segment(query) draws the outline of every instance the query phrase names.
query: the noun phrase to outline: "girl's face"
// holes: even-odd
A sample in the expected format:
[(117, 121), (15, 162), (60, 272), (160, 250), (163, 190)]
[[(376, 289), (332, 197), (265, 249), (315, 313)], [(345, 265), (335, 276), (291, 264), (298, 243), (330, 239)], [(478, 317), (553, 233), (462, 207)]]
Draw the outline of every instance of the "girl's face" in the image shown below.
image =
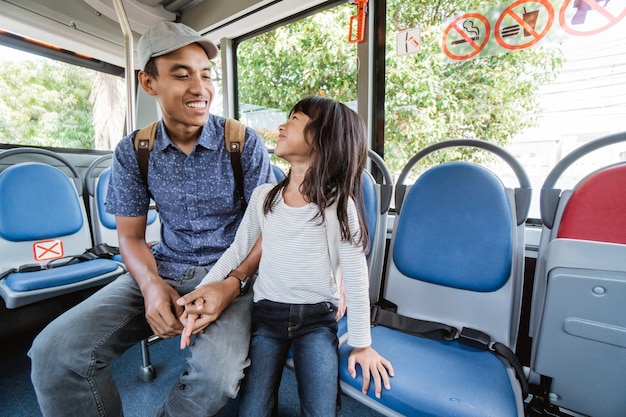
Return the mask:
[(310, 119), (307, 115), (301, 112), (293, 112), (289, 117), (286, 123), (279, 125), (279, 137), (276, 144), (274, 152), (275, 155), (284, 159), (291, 164), (301, 161), (308, 161), (310, 154), (310, 146), (304, 136), (304, 129)]

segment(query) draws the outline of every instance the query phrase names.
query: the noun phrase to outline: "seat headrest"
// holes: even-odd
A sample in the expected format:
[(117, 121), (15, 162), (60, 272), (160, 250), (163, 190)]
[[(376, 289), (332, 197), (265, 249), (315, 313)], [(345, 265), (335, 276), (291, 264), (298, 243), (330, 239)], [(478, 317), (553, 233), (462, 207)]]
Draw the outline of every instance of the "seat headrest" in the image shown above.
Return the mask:
[(513, 252), (513, 230), (515, 226), (505, 188), (497, 177), (484, 167), (464, 162), (451, 162), (432, 168), (421, 175), (406, 195), (399, 217), (393, 252), (393, 260), (400, 272), (409, 277), (444, 286), (481, 292), (495, 291), (503, 286), (510, 278)]
[(564, 238), (626, 244), (626, 165), (618, 165), (601, 170), (586, 178), (577, 185), (568, 201), (563, 213), (557, 234), (557, 238)]
[(69, 235), (78, 232), (83, 226), (83, 218), (80, 201), (74, 183), (62, 171), (50, 165), (40, 163), (26, 162), (7, 167), (0, 175), (0, 237), (10, 241), (25, 241), (46, 239)]

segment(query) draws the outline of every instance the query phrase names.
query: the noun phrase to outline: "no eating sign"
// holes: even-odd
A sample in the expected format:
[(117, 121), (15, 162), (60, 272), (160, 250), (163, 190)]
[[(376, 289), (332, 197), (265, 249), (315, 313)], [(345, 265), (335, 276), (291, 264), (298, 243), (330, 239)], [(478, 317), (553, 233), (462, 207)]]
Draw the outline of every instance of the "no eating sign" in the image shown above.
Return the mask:
[(626, 1), (621, 2), (605, 0), (518, 0), (513, 2), (500, 4), (486, 11), (466, 13), (449, 20), (444, 29), (441, 40), (441, 48), (447, 58), (454, 61), (461, 61), (480, 56), (495, 55), (528, 48), (548, 42), (562, 40), (569, 36), (589, 36), (608, 29), (626, 17)]

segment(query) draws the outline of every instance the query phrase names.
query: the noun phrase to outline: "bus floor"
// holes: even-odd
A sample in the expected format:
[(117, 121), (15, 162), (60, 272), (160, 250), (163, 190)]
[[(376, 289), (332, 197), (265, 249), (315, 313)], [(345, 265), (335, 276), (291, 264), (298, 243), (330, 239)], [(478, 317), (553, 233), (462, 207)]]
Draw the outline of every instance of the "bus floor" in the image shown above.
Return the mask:
[[(147, 383), (139, 379), (139, 371), (141, 360), (140, 345), (134, 346), (111, 365), (114, 378), (118, 386), (123, 403), (125, 416), (131, 417), (153, 416), (156, 408), (165, 398), (172, 385), (184, 368), (184, 361), (168, 361), (168, 356), (184, 354), (178, 349), (179, 339), (175, 338), (158, 342), (150, 347), (151, 360), (157, 371), (156, 379)], [(30, 379), (30, 361), (26, 354), (36, 333), (27, 333), (0, 338), (0, 417), (38, 417), (42, 415), (37, 404), (35, 395)], [(293, 371), (285, 367), (279, 393), (279, 417), (295, 417), (300, 415), (296, 384)], [(377, 417), (382, 416), (349, 397), (342, 395), (342, 407), (343, 417)], [(220, 412), (219, 417), (233, 417), (237, 415), (237, 405), (234, 399)]]

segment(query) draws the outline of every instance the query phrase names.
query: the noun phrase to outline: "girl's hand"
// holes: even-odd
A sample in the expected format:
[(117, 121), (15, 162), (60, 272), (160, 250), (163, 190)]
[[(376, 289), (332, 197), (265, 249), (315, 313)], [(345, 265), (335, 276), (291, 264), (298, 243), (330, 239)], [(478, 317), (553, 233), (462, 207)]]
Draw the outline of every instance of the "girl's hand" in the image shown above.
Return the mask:
[(185, 349), (186, 347), (191, 345), (191, 334), (193, 333), (193, 329), (195, 322), (199, 315), (194, 314), (190, 314), (185, 311), (180, 320), (185, 322), (185, 326), (181, 334), (180, 349)]
[(191, 335), (197, 332), (194, 328), (196, 324), (196, 320), (202, 316), (199, 314), (195, 314), (190, 312), (190, 310), (201, 310), (202, 306), (204, 303), (204, 299), (199, 298), (190, 303), (185, 305), (185, 310), (181, 316), (180, 320), (184, 327), (181, 335), (180, 350), (185, 349), (186, 347), (191, 345)]
[(235, 278), (232, 279), (203, 285), (184, 296), (177, 299), (176, 304), (180, 308), (184, 307), (184, 311), (180, 317), (180, 322), (184, 327), (181, 336), (181, 350), (190, 345), (190, 339), (192, 334), (197, 334), (202, 333), (205, 328), (216, 320), (220, 315), (239, 294), (239, 281)]
[(381, 356), (370, 346), (365, 348), (354, 348), (348, 358), (348, 369), (352, 377), (356, 379), (356, 364), (360, 364), (363, 374), (363, 381), (362, 392), (366, 394), (370, 384), (370, 380), (373, 378), (375, 386), (375, 394), (377, 398), (381, 398), (382, 389), (381, 382), (388, 391), (391, 387), (389, 378), (394, 376), (393, 368), (390, 362)]

